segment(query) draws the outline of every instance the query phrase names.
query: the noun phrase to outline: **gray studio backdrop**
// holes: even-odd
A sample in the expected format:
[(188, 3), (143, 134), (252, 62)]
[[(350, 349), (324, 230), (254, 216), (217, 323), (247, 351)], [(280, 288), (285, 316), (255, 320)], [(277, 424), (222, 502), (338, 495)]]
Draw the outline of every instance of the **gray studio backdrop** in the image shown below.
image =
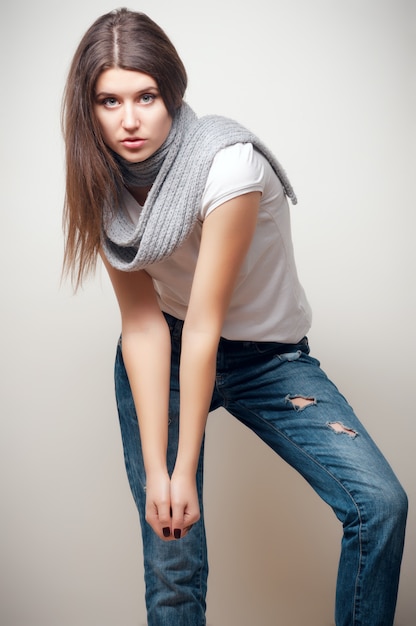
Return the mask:
[[(190, 81), (187, 99), (198, 114), (217, 113), (234, 117), (261, 136), (285, 165), (300, 201), (291, 211), (299, 272), (315, 312), (310, 338), (313, 353), (344, 392), (393, 465), (412, 499), (396, 626), (413, 626), (416, 622), (414, 582), (416, 578), (414, 497), (415, 491), (414, 327), (415, 137), (415, 3), (409, 0), (290, 0), (210, 0), (142, 0), (129, 6), (147, 13), (167, 30), (185, 61)], [(63, 149), (59, 120), (61, 95), (70, 59), (83, 32), (97, 16), (117, 6), (102, 0), (66, 2), (16, 0), (2, 8), (0, 47), (2, 52), (1, 143), (1, 330), (2, 334), (0, 452), (1, 515), (0, 534), (0, 622), (2, 626), (142, 626), (145, 622), (140, 538), (137, 517), (125, 477), (112, 383), (112, 364), (119, 328), (118, 309), (103, 270), (75, 297), (68, 285), (59, 286), (62, 253)], [(211, 563), (208, 621), (212, 626), (328, 626), (333, 624), (334, 589), (341, 533), (332, 513), (297, 475), (222, 410), (210, 416), (207, 432), (206, 477), (206, 509)]]

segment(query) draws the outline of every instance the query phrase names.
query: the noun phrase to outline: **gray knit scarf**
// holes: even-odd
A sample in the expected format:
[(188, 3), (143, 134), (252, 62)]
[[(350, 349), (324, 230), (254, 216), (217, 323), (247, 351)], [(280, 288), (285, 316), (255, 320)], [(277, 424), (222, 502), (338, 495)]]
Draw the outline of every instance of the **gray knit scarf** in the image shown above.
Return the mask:
[(250, 143), (268, 159), (293, 204), (297, 202), (293, 189), (282, 167), (268, 149), (255, 135), (233, 120), (217, 116), (198, 117), (185, 102), (174, 117), (170, 133), (162, 147), (146, 161), (132, 164), (116, 156), (125, 185), (141, 187), (152, 185), (137, 224), (133, 224), (121, 208), (105, 205), (103, 213), (102, 247), (111, 266), (124, 271), (134, 271), (166, 259), (184, 242), (192, 230), (198, 217), (202, 197), (212, 161), (219, 150), (237, 143)]

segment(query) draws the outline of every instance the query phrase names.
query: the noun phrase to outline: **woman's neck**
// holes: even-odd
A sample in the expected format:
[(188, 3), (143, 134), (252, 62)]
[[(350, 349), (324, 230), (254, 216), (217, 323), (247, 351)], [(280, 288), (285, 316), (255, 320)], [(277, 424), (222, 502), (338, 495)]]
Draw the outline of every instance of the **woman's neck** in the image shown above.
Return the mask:
[(127, 188), (130, 193), (141, 206), (144, 206), (146, 200), (149, 192), (151, 188), (151, 185), (149, 185), (144, 187), (130, 186)]

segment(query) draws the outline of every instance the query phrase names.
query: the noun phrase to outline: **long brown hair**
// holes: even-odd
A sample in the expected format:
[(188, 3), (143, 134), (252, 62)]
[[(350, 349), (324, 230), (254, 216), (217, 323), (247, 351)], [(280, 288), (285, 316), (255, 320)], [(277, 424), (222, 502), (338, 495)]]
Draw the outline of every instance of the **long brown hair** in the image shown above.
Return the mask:
[(62, 112), (62, 123), (66, 152), (66, 191), (63, 216), (65, 237), (64, 274), (70, 273), (76, 286), (80, 285), (84, 276), (94, 269), (100, 245), (102, 208), (105, 201), (117, 198), (121, 180), (113, 155), (104, 142), (94, 112), (95, 87), (99, 76), (103, 71), (114, 67), (146, 73), (156, 80), (162, 98), (172, 118), (180, 105), (187, 86), (187, 74), (175, 48), (162, 29), (145, 14), (131, 11), (123, 8), (106, 14), (97, 19), (84, 35), (72, 60), (64, 93)]

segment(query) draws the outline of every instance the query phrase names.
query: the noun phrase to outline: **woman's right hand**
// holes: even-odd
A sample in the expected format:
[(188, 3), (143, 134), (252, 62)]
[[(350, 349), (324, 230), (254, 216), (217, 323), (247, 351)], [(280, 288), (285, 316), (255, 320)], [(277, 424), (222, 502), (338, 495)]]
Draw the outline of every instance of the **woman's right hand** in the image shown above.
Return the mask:
[(170, 478), (166, 470), (162, 471), (156, 472), (147, 475), (146, 484), (146, 520), (154, 531), (162, 540), (167, 541), (174, 539), (172, 527), (171, 509)]
[(195, 477), (191, 475), (181, 475), (175, 471), (171, 480), (166, 470), (162, 471), (155, 471), (147, 475), (146, 494), (146, 520), (158, 537), (165, 541), (179, 539), (187, 534), (200, 517), (199, 505)]

